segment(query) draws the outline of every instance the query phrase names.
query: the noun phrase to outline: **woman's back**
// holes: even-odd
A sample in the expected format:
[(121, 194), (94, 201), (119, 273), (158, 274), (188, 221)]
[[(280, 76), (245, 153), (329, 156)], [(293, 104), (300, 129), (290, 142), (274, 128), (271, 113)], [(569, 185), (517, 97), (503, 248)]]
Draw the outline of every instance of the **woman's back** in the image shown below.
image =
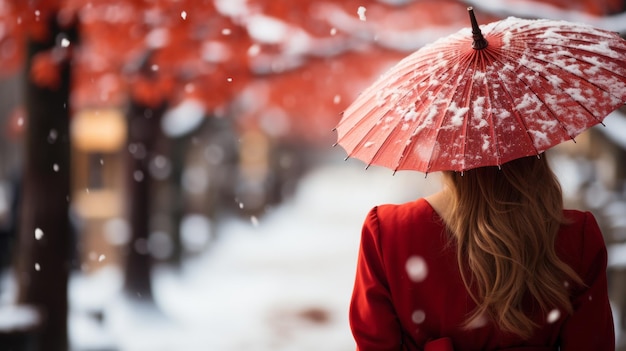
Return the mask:
[(442, 219), (426, 200), (421, 199), (408, 204), (379, 206), (369, 213), (363, 227), (357, 274), (350, 312), (350, 322), (359, 350), (422, 350), (427, 343), (440, 338), (450, 338), (455, 351), (488, 351), (527, 346), (542, 350), (554, 350), (560, 345), (561, 351), (576, 350), (614, 351), (614, 333), (610, 307), (607, 299), (606, 264), (606, 250), (601, 233), (591, 213), (575, 211), (563, 211), (567, 224), (562, 225), (557, 235), (555, 245), (559, 258), (581, 277), (586, 287), (576, 287), (570, 282), (562, 281), (572, 292), (571, 300), (574, 310), (571, 316), (557, 307), (545, 312), (527, 295), (522, 303), (527, 314), (538, 326), (526, 340), (512, 333), (502, 332), (501, 328), (488, 318), (477, 318), (466, 328), (464, 324), (477, 305), (467, 290), (459, 270), (456, 247)]

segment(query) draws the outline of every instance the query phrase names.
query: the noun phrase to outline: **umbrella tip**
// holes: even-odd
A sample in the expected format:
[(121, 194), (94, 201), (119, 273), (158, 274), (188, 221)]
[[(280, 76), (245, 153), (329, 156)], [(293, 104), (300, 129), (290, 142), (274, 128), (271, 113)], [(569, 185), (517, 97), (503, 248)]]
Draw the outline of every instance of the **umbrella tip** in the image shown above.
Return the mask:
[(476, 50), (480, 50), (485, 48), (489, 45), (487, 41), (484, 37), (477, 22), (474, 12), (473, 7), (469, 6), (467, 9), (469, 14), (472, 27), (473, 40), (472, 47)]

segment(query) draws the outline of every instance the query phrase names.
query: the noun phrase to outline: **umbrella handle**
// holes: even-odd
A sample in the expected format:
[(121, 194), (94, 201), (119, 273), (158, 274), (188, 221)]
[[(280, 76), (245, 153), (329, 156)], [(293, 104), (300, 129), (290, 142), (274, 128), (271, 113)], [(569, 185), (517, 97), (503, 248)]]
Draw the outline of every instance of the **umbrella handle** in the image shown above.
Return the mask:
[(478, 50), (482, 50), (488, 46), (488, 42), (484, 37), (480, 29), (475, 16), (474, 11), (472, 6), (467, 8), (469, 14), (472, 27), (473, 41), (472, 45), (473, 49)]

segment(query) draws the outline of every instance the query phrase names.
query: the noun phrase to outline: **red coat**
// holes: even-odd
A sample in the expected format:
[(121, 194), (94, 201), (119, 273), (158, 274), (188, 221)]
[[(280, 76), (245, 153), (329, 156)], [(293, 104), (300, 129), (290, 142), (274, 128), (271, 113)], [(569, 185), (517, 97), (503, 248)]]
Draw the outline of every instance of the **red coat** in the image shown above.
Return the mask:
[(383, 205), (372, 209), (364, 222), (354, 289), (350, 309), (350, 324), (359, 351), (404, 350), (450, 351), (541, 350), (579, 351), (615, 351), (615, 341), (613, 321), (607, 293), (606, 264), (606, 248), (601, 233), (592, 213), (566, 210), (565, 215), (571, 223), (562, 226), (556, 242), (557, 252), (560, 258), (574, 269), (588, 286), (575, 290), (571, 299), (574, 309), (573, 316), (553, 309), (549, 316), (535, 309), (531, 316), (540, 326), (528, 341), (500, 331), (496, 325), (487, 322), (471, 330), (460, 328), (468, 314), (476, 305), (468, 294), (460, 276), (454, 245), (449, 245), (441, 219), (425, 199), (402, 205)]

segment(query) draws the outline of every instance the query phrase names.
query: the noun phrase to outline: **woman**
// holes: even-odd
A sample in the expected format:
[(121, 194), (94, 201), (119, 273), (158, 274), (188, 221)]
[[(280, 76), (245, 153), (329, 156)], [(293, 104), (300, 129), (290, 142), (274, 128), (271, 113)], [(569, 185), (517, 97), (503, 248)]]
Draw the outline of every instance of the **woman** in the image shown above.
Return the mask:
[(369, 212), (363, 227), (355, 284), (350, 310), (350, 323), (359, 351), (382, 350), (472, 351), (514, 350), (611, 351), (615, 349), (614, 325), (607, 295), (606, 264), (606, 249), (600, 229), (591, 213), (563, 209), (561, 189), (544, 156), (520, 158), (497, 167), (483, 167), (459, 173), (443, 172), (444, 188), (440, 193), (406, 204), (378, 206)]

